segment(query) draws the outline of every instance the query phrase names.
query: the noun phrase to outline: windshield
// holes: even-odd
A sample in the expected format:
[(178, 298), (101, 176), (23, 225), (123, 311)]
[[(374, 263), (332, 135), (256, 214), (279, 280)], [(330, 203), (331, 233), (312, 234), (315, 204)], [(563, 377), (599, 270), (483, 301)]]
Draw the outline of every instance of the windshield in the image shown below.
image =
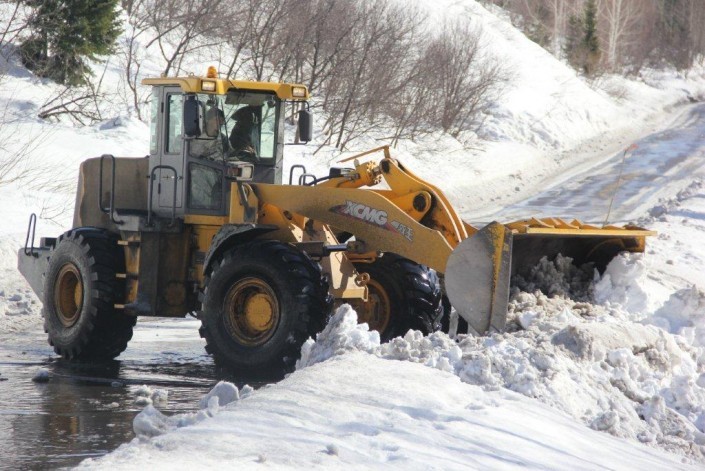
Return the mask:
[(255, 163), (273, 163), (275, 156), (275, 141), (277, 99), (272, 94), (230, 91), (225, 95), (213, 95), (199, 94), (198, 98), (201, 105), (204, 121), (203, 134), (190, 142), (190, 154), (195, 157), (217, 160), (223, 159), (247, 161)]

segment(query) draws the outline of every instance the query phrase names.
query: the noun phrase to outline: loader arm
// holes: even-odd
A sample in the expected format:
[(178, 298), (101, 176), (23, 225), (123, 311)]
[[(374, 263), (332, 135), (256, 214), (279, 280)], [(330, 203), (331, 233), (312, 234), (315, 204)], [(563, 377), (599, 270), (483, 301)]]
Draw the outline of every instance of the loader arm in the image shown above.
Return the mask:
[(446, 264), (453, 248), (442, 232), (425, 226), (385, 196), (375, 191), (346, 188), (335, 188), (320, 186), (288, 186), (264, 184), (251, 185), (260, 202), (265, 204), (259, 215), (259, 223), (267, 221), (269, 216), (267, 206), (275, 207), (285, 212), (297, 214), (354, 234), (357, 240), (363, 242), (366, 251), (393, 252), (441, 272), (445, 271)]

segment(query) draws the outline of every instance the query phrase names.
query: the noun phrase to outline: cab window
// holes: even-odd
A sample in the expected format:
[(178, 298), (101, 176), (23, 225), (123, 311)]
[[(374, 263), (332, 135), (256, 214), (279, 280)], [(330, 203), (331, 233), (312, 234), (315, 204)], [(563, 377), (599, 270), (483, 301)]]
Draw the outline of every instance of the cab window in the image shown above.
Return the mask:
[(223, 176), (222, 171), (208, 166), (192, 162), (189, 166), (188, 205), (191, 209), (212, 210), (220, 210), (223, 197)]
[(181, 153), (183, 143), (182, 136), (182, 125), (183, 109), (182, 94), (169, 94), (167, 97), (167, 122), (166, 145), (166, 153), (173, 154)]
[(158, 122), (159, 100), (158, 94), (154, 93), (151, 100), (151, 109), (150, 132), (150, 154), (155, 154), (158, 152), (157, 145), (157, 134), (158, 130), (157, 126)]

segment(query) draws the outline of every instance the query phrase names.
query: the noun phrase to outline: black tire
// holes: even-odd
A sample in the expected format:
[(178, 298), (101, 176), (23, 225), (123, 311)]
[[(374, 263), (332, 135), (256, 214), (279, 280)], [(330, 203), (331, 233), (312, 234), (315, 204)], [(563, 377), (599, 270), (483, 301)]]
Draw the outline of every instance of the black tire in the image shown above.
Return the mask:
[(327, 280), (321, 273), (320, 267), (303, 252), (283, 242), (259, 240), (247, 243), (230, 249), (214, 262), (212, 271), (206, 279), (202, 306), (200, 335), (206, 339), (206, 351), (214, 356), (216, 364), (234, 372), (250, 376), (277, 377), (292, 369), (299, 356), (302, 344), (324, 328), (332, 306), (332, 298), (329, 293)]
[(117, 242), (117, 237), (101, 229), (83, 228), (70, 231), (60, 236), (50, 258), (44, 282), (44, 303), (43, 307), (44, 327), (48, 335), (48, 341), (56, 353), (67, 359), (113, 359), (125, 350), (132, 336), (136, 318), (115, 309), (114, 304), (121, 303), (124, 297), (124, 282), (116, 278), (116, 273), (124, 271), (124, 258)]
[[(386, 253), (371, 263), (358, 262), (353, 264), (359, 273), (367, 273), (371, 276), (368, 288), (371, 297), (386, 298), (389, 303), (388, 320), (378, 323), (381, 340), (386, 341), (398, 336), (403, 336), (410, 329), (419, 330), (426, 335), (440, 329), (443, 312), (441, 287), (438, 276), (434, 270), (392, 253)], [(358, 313), (362, 321), (370, 314)], [(376, 327), (372, 322), (371, 327)]]
[[(441, 329), (444, 333), (449, 333), (450, 327), (450, 319), (452, 306), (447, 296), (444, 293), (442, 303), (444, 312), (441, 323), (442, 324)], [(457, 328), (455, 334), (468, 334), (468, 324), (466, 320), (458, 314), (458, 319)]]

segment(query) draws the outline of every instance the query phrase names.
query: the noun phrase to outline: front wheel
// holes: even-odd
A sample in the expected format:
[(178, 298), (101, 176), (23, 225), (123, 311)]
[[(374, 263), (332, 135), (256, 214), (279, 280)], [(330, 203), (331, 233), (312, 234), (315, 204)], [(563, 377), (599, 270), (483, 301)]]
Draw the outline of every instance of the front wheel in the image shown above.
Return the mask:
[(392, 253), (386, 253), (371, 263), (357, 262), (353, 264), (359, 273), (367, 273), (371, 276), (368, 285), (368, 303), (354, 303), (353, 307), (357, 310), (359, 322), (367, 322), (370, 328), (379, 332), (383, 342), (395, 337), (404, 335), (410, 328), (426, 334), (439, 330), (443, 309), (441, 302), (442, 293), (438, 276), (434, 270)]
[(206, 339), (206, 350), (214, 356), (216, 363), (237, 372), (257, 376), (277, 376), (291, 369), (300, 354), (300, 349), (305, 340), (323, 329), (332, 304), (326, 279), (322, 276), (320, 267), (304, 253), (290, 245), (275, 241), (255, 241), (227, 250), (220, 259), (215, 261), (212, 272), (206, 281), (201, 317), (201, 336)]

